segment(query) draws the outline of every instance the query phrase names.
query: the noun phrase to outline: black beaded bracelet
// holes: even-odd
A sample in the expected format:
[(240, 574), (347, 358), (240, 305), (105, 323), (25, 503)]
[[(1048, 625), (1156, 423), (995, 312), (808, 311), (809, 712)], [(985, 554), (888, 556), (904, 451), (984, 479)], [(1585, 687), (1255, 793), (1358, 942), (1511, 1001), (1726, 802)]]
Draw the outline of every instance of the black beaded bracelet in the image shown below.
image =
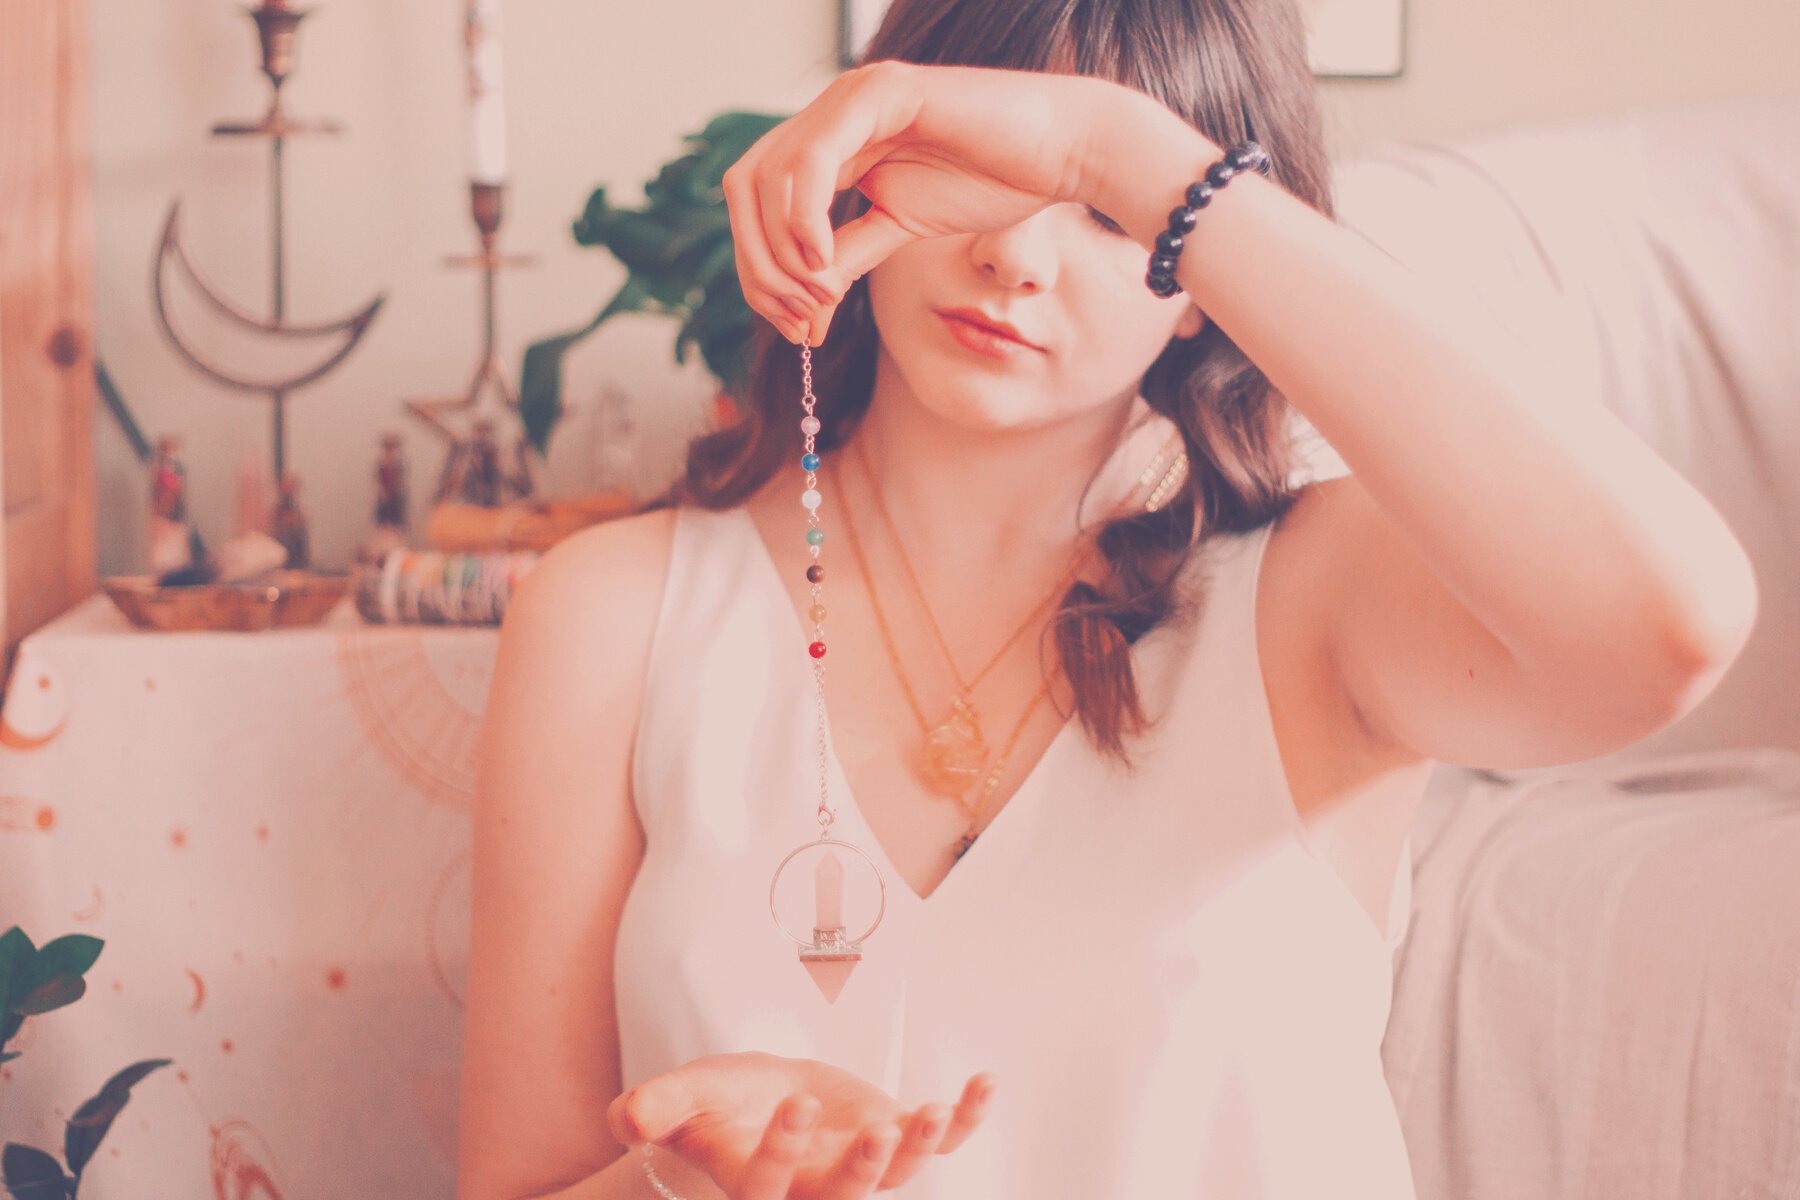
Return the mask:
[(1150, 290), (1159, 297), (1167, 298), (1183, 290), (1174, 277), (1177, 260), (1184, 243), (1184, 237), (1196, 225), (1198, 211), (1209, 204), (1216, 190), (1223, 188), (1234, 176), (1246, 170), (1254, 170), (1267, 177), (1272, 163), (1267, 153), (1257, 142), (1246, 140), (1233, 147), (1221, 159), (1210, 166), (1202, 179), (1189, 185), (1185, 194), (1185, 203), (1171, 211), (1168, 228), (1157, 236), (1145, 281)]

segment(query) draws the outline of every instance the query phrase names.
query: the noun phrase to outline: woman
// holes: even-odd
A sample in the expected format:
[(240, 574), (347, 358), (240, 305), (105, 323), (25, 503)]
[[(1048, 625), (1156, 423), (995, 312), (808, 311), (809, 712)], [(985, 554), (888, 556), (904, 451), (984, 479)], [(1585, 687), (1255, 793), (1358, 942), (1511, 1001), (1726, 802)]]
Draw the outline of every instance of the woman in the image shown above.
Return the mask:
[[(676, 1196), (839, 1200), (903, 1186), (910, 1197), (1411, 1196), (1405, 1153), (1379, 1060), (1393, 948), (1405, 929), (1409, 826), (1431, 761), (1511, 767), (1574, 761), (1634, 742), (1695, 704), (1740, 649), (1757, 607), (1749, 562), (1715, 511), (1626, 429), (1543, 364), (1520, 362), (1470, 313), (1332, 221), (1316, 96), (1290, 0), (898, 0), (857, 68), (757, 143), (725, 178), (739, 275), (760, 326), (742, 420), (697, 441), (666, 505), (571, 537), (538, 564), (507, 615), (482, 746), (462, 1118), (461, 1200), (653, 1196), (637, 1146)], [(775, 861), (811, 834), (821, 770), (839, 825), (888, 875), (888, 913), (840, 995), (821, 997), (762, 903)], [(1217, 189), (1175, 255), (1173, 295), (1146, 286), (1146, 259), (1190, 182), (1252, 134), (1272, 162)], [(798, 463), (803, 369), (816, 389), (828, 616), (815, 612)], [(1293, 488), (1293, 414), (1314, 423), (1354, 474)], [(815, 700), (813, 662), (836, 668)], [(829, 659), (803, 657), (822, 626)]]

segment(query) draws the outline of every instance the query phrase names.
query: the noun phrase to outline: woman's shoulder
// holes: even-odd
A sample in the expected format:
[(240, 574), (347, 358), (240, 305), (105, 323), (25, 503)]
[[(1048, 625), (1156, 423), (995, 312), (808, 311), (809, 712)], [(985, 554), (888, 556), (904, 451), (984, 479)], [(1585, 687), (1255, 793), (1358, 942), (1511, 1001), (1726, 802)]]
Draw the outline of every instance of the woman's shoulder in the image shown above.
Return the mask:
[(578, 590), (591, 596), (604, 592), (624, 599), (659, 584), (671, 556), (678, 508), (667, 506), (610, 519), (587, 526), (559, 540), (543, 555), (526, 578), (527, 583), (550, 581), (538, 590), (572, 591)]
[(543, 554), (523, 580), (508, 607), (503, 624), (503, 641), (542, 642), (547, 652), (583, 645), (638, 646), (647, 641), (653, 631), (671, 561), (678, 509), (665, 507), (599, 522), (564, 537)]

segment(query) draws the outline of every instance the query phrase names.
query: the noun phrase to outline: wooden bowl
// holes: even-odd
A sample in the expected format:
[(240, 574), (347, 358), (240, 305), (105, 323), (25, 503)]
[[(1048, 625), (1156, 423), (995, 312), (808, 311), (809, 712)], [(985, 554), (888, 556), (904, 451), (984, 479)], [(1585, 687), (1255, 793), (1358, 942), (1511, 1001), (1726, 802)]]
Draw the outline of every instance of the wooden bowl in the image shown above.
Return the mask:
[(321, 621), (346, 592), (350, 584), (350, 574), (283, 570), (256, 582), (159, 587), (152, 576), (120, 576), (103, 579), (100, 584), (115, 606), (137, 627), (158, 630), (214, 630), (249, 631), (314, 625)]

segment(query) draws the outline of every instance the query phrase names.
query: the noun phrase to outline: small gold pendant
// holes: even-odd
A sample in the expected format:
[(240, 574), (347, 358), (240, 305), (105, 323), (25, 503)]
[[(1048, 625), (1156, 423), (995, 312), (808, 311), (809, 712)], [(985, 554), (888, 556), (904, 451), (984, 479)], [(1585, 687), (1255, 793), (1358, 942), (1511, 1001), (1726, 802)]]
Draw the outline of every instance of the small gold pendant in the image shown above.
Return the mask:
[(953, 699), (953, 711), (949, 718), (926, 735), (924, 751), (925, 777), (929, 787), (937, 794), (958, 799), (979, 779), (988, 756), (988, 748), (982, 736), (977, 715), (962, 697)]

